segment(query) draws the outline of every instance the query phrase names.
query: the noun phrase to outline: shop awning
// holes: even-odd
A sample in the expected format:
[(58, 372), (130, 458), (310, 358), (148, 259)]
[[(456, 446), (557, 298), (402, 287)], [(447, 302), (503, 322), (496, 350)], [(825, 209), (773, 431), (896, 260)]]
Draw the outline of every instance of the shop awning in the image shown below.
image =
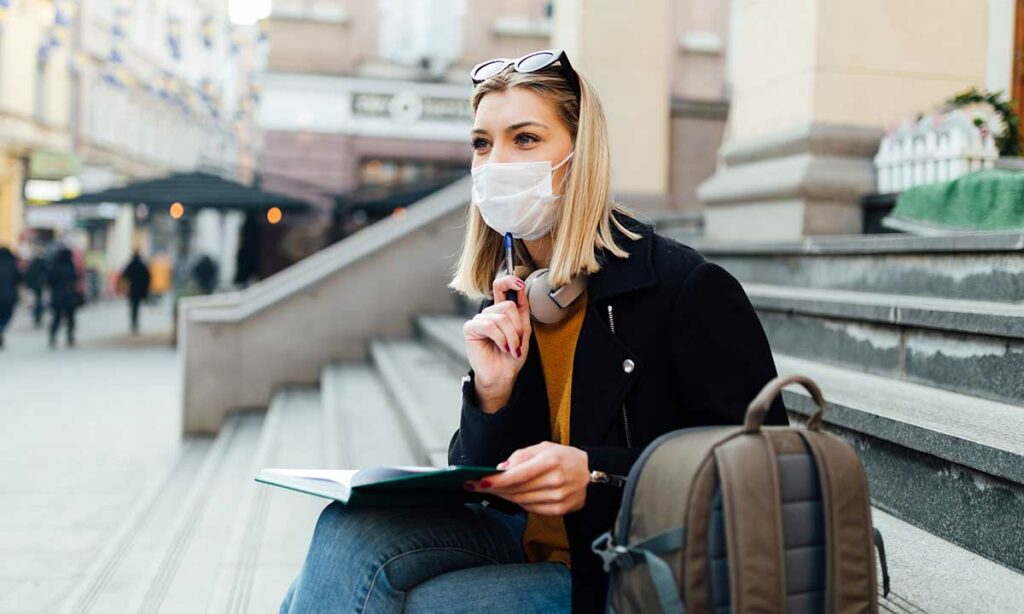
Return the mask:
[(276, 206), (283, 211), (302, 211), (312, 208), (306, 202), (280, 194), (249, 187), (241, 183), (203, 172), (175, 173), (167, 177), (133, 183), (125, 186), (80, 195), (76, 197), (51, 203), (55, 205), (64, 205), (106, 203), (143, 204), (153, 207), (165, 207), (177, 202), (189, 209), (207, 208), (241, 210), (261, 210)]

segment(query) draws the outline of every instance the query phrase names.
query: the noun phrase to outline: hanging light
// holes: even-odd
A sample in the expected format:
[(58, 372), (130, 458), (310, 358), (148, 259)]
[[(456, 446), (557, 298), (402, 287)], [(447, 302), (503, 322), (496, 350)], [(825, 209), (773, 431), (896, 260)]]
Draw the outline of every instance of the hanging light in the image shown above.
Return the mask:
[(183, 217), (184, 213), (184, 206), (179, 202), (175, 202), (171, 204), (169, 211), (170, 215), (174, 219), (179, 219)]
[(280, 208), (275, 206), (268, 209), (267, 214), (267, 219), (270, 224), (276, 224), (280, 222), (283, 216), (282, 212)]

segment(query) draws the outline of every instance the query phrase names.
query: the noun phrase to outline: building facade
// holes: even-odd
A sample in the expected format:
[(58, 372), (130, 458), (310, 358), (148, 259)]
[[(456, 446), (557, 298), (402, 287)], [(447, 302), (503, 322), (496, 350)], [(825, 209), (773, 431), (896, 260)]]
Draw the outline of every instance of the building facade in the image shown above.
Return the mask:
[(239, 28), (228, 20), (228, 0), (148, 0), (144, 3), (121, 0), (11, 0), (6, 3), (0, 37), (0, 207), (0, 243), (15, 245), (34, 239), (61, 238), (93, 254), (93, 263), (109, 272), (121, 267), (135, 247), (147, 252), (173, 253), (176, 228), (167, 213), (116, 204), (93, 206), (41, 206), (61, 198), (206, 165), (224, 169), (253, 168), (261, 143), (253, 119), (258, 94), (251, 75), (262, 66), (266, 50), (258, 27)]
[[(578, 44), (583, 35), (573, 31), (584, 19), (583, 11), (606, 12), (603, 0), (586, 4), (564, 0), (516, 0), (497, 4), (459, 0), (394, 0), (375, 2), (348, 0), (277, 0), (268, 23), (271, 43), (266, 72), (259, 79), (264, 93), (258, 114), (265, 141), (261, 167), (270, 180), (278, 173), (339, 194), (371, 184), (412, 183), (470, 168), (472, 156), (468, 135), (472, 124), (468, 70), (478, 62), (493, 57), (516, 57), (533, 50), (564, 46), (579, 69), (594, 78), (608, 114), (613, 142), (614, 188), (620, 200), (650, 212), (692, 212), (700, 209), (695, 187), (713, 173), (728, 106), (727, 61), (728, 7), (717, 3), (671, 3), (665, 0), (644, 3), (642, 18), (601, 25), (605, 30), (584, 33), (587, 41), (618, 40), (611, 48), (650, 47), (652, 26), (658, 33), (653, 51), (662, 70), (649, 64), (631, 65), (632, 59), (608, 58)], [(657, 85), (657, 116), (649, 128), (635, 88), (620, 86), (630, 74)], [(645, 126), (647, 132), (626, 137), (635, 125)], [(620, 71), (602, 78), (605, 65)]]

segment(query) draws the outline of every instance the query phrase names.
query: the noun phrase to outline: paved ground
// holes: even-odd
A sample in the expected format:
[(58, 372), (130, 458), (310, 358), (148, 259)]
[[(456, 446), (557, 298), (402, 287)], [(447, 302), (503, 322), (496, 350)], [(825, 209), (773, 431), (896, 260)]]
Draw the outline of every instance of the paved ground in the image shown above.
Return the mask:
[(177, 356), (170, 344), (171, 316), (166, 306), (145, 306), (141, 318), (143, 335), (129, 336), (127, 307), (122, 300), (89, 305), (79, 311), (76, 348), (65, 348), (62, 337), (56, 350), (47, 349), (47, 332), (33, 329), (27, 309), (22, 307), (8, 330), (6, 347), (0, 353), (0, 496), (0, 613), (53, 612), (142, 492), (172, 462), (180, 441), (179, 397), (181, 388)]

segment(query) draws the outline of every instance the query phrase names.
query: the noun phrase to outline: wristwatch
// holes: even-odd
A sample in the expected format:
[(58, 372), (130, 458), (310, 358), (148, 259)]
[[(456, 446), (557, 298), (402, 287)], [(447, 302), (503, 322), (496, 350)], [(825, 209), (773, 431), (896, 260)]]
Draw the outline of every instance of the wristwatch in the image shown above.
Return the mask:
[(609, 474), (605, 472), (597, 470), (592, 470), (590, 474), (590, 483), (606, 483), (614, 486), (623, 487), (627, 481), (626, 477), (621, 475)]

